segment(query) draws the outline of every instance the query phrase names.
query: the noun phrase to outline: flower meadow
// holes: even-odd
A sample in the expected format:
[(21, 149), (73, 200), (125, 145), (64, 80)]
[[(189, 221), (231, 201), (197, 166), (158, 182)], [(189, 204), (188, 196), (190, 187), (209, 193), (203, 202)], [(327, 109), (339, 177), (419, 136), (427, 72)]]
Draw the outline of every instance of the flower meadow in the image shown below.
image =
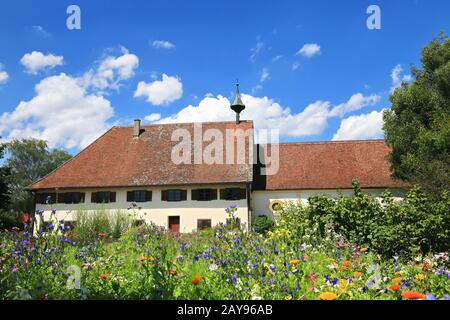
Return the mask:
[[(1, 233), (0, 256), (0, 299), (156, 299), (261, 300), (368, 300), (372, 299), (389, 300), (450, 300), (450, 274), (448, 253), (432, 254), (408, 260), (403, 257), (384, 258), (372, 251), (369, 246), (360, 246), (342, 241), (331, 241), (315, 246), (300, 243), (281, 221), (275, 229), (263, 235), (235, 226), (220, 225), (210, 230), (184, 235), (173, 235), (156, 226), (148, 225), (132, 228), (116, 240), (106, 233), (99, 233), (92, 241), (76, 242), (72, 230), (61, 221), (58, 225), (47, 225), (45, 233), (41, 230), (34, 236), (28, 231), (7, 231)], [(234, 208), (227, 208), (232, 215)]]

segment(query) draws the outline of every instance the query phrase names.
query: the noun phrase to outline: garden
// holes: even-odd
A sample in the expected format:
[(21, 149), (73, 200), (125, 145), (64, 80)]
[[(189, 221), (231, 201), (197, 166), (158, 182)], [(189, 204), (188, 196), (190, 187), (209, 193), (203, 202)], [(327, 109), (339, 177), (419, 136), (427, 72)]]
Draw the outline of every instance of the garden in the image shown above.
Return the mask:
[[(134, 226), (131, 220), (132, 213), (115, 213), (113, 217), (104, 213), (96, 213), (71, 227), (63, 221), (53, 224), (47, 223), (34, 234), (30, 229), (3, 231), (0, 236), (0, 299), (33, 299), (37, 300), (82, 299), (120, 299), (261, 300), (450, 300), (450, 263), (448, 251), (450, 238), (450, 195), (445, 193), (437, 200), (430, 200), (420, 188), (414, 188), (399, 202), (386, 192), (380, 201), (364, 193), (355, 181), (353, 196), (333, 198), (318, 196), (310, 199), (308, 207), (288, 202), (277, 212), (275, 224), (270, 218), (256, 218), (251, 231), (234, 223), (224, 224), (193, 234), (173, 235), (154, 225)], [(236, 206), (225, 209), (233, 218)]]

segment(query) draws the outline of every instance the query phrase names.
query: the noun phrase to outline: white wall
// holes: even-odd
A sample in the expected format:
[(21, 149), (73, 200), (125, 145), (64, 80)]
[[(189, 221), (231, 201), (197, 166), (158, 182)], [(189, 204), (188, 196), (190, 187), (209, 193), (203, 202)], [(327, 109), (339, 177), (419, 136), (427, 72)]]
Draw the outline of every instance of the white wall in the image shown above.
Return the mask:
[[(84, 214), (89, 214), (89, 211), (104, 209), (113, 211), (118, 210), (132, 214), (139, 220), (144, 220), (149, 223), (151, 222), (163, 227), (168, 228), (168, 221), (170, 216), (180, 216), (180, 232), (186, 233), (196, 231), (198, 219), (211, 219), (212, 226), (216, 225), (221, 222), (225, 223), (228, 215), (225, 211), (226, 208), (235, 203), (239, 206), (236, 215), (240, 219), (242, 224), (248, 224), (248, 212), (247, 199), (236, 201), (215, 200), (211, 201), (191, 201), (191, 190), (204, 188), (208, 189), (239, 188), (246, 188), (245, 184), (240, 185), (179, 187), (149, 188), (132, 188), (110, 189), (73, 190), (67, 191), (61, 190), (57, 192), (85, 192), (85, 203), (81, 204), (60, 204), (46, 205), (36, 204), (36, 210), (44, 210), (44, 218), (46, 221), (50, 220), (52, 209), (56, 209), (56, 219), (74, 222), (77, 210), (86, 210)], [(142, 208), (138, 209), (128, 210), (132, 202), (127, 202), (127, 191), (132, 191), (135, 190), (152, 190), (152, 201), (136, 204)], [(161, 201), (161, 190), (180, 189), (187, 190), (187, 201), (173, 202)], [(91, 203), (91, 192), (110, 191), (116, 192), (116, 203), (100, 204)], [(218, 198), (220, 198), (220, 194), (218, 190)]]

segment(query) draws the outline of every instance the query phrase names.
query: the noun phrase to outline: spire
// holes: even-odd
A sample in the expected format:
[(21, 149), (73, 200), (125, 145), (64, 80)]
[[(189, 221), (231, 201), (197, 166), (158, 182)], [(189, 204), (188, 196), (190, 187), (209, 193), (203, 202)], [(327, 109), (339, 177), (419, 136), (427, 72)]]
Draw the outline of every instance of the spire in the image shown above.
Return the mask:
[(239, 124), (240, 122), (240, 114), (245, 108), (245, 106), (243, 102), (242, 101), (239, 88), (239, 83), (237, 80), (236, 87), (236, 92), (235, 99), (232, 105), (231, 104), (231, 109), (236, 112), (236, 124)]

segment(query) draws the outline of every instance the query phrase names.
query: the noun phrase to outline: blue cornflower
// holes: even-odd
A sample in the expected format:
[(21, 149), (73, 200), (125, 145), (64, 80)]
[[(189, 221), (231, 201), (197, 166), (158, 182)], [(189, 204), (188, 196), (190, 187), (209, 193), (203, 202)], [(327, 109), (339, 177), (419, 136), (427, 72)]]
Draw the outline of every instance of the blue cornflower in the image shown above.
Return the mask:
[(430, 294), (426, 296), (426, 300), (437, 300), (436, 296), (432, 295), (434, 294)]

